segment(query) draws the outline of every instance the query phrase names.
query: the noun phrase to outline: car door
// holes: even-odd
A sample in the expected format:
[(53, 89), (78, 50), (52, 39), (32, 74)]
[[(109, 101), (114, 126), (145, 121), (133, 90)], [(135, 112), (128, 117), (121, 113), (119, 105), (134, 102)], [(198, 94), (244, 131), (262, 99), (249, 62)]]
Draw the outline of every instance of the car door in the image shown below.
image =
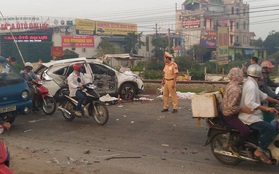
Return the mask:
[[(86, 83), (92, 82), (93, 81), (93, 77), (92, 76), (90, 66), (86, 63), (82, 63), (84, 67), (82, 72), (85, 77), (86, 81)], [(72, 63), (69, 67), (68, 65), (67, 71), (65, 75), (65, 81), (66, 81), (68, 76), (73, 72), (73, 65)]]
[(111, 95), (115, 95), (117, 92), (117, 77), (115, 71), (101, 64), (95, 63), (89, 63), (91, 70), (93, 74), (93, 84), (97, 87), (96, 90), (102, 95), (110, 94)]

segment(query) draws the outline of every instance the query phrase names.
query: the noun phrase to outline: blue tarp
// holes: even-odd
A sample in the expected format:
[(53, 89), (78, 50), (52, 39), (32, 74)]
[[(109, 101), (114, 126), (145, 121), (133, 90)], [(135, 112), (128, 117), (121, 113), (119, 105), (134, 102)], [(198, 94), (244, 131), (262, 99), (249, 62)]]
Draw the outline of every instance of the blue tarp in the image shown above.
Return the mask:
[(253, 49), (246, 49), (244, 50), (245, 54), (245, 55), (249, 55), (254, 53), (256, 51)]

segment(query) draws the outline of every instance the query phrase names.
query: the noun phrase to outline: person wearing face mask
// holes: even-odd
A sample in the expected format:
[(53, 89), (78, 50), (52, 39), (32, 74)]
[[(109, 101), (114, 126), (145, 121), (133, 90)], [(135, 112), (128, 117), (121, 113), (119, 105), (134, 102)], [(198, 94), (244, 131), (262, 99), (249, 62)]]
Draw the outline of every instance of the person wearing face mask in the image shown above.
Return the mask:
[(82, 72), (83, 68), (83, 65), (79, 63), (73, 65), (73, 72), (69, 75), (67, 79), (70, 93), (70, 97), (76, 97), (78, 101), (78, 102), (75, 113), (77, 116), (81, 117), (82, 115), (81, 107), (83, 102), (86, 98), (86, 94), (83, 91), (83, 86), (86, 82), (85, 78)]

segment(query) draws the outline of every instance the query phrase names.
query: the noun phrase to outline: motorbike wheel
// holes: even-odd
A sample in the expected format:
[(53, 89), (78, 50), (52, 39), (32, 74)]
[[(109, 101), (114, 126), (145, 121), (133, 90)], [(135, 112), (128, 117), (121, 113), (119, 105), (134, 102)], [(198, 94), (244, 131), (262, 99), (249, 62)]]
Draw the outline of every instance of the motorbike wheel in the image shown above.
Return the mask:
[(56, 110), (57, 105), (55, 99), (52, 97), (45, 97), (43, 102), (42, 105), (42, 109), (44, 113), (48, 115), (52, 115)]
[(16, 117), (14, 116), (10, 116), (12, 117), (6, 117), (2, 118), (2, 121), (5, 122), (9, 122), (11, 124), (14, 122)]
[(96, 111), (93, 106), (93, 109), (92, 107), (93, 116), (98, 125), (105, 125), (107, 122), (109, 118), (109, 113), (107, 107), (102, 103), (95, 103), (95, 105)]
[(222, 163), (228, 165), (236, 165), (240, 163), (242, 161), (239, 159), (234, 157), (230, 157), (225, 155), (220, 155), (222, 154), (215, 153), (215, 150), (218, 150), (223, 151), (224, 149), (225, 144), (227, 140), (227, 134), (218, 134), (212, 139), (211, 144), (211, 150), (216, 159)]
[[(66, 101), (62, 103), (62, 107), (69, 111), (73, 111), (75, 107), (71, 102)], [(63, 117), (68, 121), (73, 121), (71, 120), (75, 119), (75, 116), (71, 114), (68, 114), (64, 112), (62, 112)]]

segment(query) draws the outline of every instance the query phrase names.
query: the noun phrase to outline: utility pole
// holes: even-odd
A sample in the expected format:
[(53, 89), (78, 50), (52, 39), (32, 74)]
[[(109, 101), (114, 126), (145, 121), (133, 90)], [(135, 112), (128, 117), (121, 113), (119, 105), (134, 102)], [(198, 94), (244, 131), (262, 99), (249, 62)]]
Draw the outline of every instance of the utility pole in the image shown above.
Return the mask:
[[(158, 44), (156, 44), (155, 47), (155, 58), (156, 56), (158, 60), (160, 59), (158, 57), (160, 56), (158, 52)], [(155, 29), (155, 39), (157, 40), (158, 38), (158, 26), (156, 22), (155, 27), (156, 28), (152, 27)], [(160, 30), (160, 27), (159, 28)], [(157, 41), (157, 42), (158, 42), (159, 41)]]
[(168, 52), (170, 53), (171, 48), (170, 47), (170, 28), (168, 28)]
[(21, 52), (21, 50), (20, 50), (18, 45), (11, 30), (11, 28), (8, 24), (7, 19), (5, 19), (1, 11), (0, 10), (0, 14), (3, 20), (5, 20), (5, 24), (7, 25), (7, 29), (8, 29), (13, 39), (19, 54), (22, 60), (23, 64), (25, 64), (25, 61)]
[(152, 27), (155, 29), (156, 39), (158, 35), (158, 26), (156, 22), (155, 27), (156, 28)]

